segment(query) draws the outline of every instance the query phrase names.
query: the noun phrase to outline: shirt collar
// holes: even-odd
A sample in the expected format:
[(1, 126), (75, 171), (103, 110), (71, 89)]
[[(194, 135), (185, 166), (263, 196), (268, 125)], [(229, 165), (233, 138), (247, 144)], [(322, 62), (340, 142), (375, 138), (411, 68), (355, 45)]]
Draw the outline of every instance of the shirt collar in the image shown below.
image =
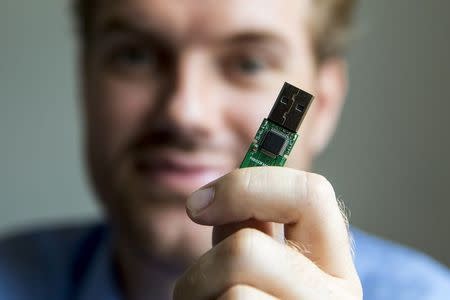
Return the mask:
[(94, 255), (90, 265), (87, 270), (86, 275), (81, 284), (77, 300), (91, 300), (95, 299), (112, 300), (119, 300), (121, 299), (117, 284), (117, 283), (113, 266), (112, 251), (111, 243), (109, 238), (104, 238), (101, 242)]

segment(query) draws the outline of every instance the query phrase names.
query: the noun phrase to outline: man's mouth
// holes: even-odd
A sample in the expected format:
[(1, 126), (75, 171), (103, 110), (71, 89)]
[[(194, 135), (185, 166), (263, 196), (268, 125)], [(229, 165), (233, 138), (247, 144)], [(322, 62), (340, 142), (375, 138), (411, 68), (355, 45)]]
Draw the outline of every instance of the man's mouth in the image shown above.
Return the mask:
[(166, 151), (162, 156), (160, 153), (153, 155), (150, 153), (140, 156), (136, 161), (136, 169), (140, 175), (144, 177), (146, 182), (153, 188), (159, 188), (156, 186), (172, 190), (175, 192), (190, 193), (225, 174), (230, 171), (230, 167), (226, 167), (223, 159), (221, 160), (215, 155), (192, 155)]

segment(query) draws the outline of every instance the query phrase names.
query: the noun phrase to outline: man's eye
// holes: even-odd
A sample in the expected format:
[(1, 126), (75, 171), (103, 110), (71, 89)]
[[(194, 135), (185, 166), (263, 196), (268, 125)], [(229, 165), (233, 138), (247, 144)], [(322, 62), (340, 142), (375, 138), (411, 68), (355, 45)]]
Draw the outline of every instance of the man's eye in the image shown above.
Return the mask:
[(154, 63), (153, 58), (145, 49), (137, 47), (127, 47), (129, 48), (122, 49), (117, 52), (115, 58), (119, 62), (131, 65), (138, 65)]
[(145, 47), (135, 46), (125, 46), (117, 49), (118, 50), (113, 51), (109, 59), (109, 64), (114, 70), (122, 72), (150, 72), (154, 71), (157, 66), (157, 59), (155, 54), (150, 51)]
[(237, 69), (235, 70), (248, 75), (254, 75), (259, 72), (263, 71), (266, 67), (266, 65), (264, 61), (258, 58), (242, 58), (237, 61), (235, 67)]
[(222, 68), (224, 76), (226, 76), (226, 79), (234, 83), (241, 84), (253, 84), (260, 83), (268, 78), (275, 70), (269, 59), (262, 56), (254, 55), (247, 55), (235, 55), (226, 57), (222, 62)]

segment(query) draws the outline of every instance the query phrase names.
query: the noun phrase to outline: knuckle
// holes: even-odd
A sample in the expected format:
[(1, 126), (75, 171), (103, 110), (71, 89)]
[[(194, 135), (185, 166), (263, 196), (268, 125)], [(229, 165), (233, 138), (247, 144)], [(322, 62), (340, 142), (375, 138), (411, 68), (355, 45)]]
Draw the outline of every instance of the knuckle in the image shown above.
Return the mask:
[[(272, 167), (261, 167), (257, 168), (248, 168), (240, 169), (238, 173), (237, 171), (239, 183), (236, 183), (240, 189), (246, 193), (255, 194), (267, 189), (268, 186), (275, 184), (274, 179), (279, 177), (280, 170), (278, 170)], [(283, 169), (282, 172), (286, 172)]]
[(253, 299), (278, 299), (252, 286), (244, 284), (239, 284), (233, 286), (229, 288), (222, 294), (218, 300), (233, 300), (246, 299), (244, 300)]
[(308, 186), (308, 193), (310, 197), (320, 199), (320, 203), (327, 199), (328, 204), (336, 205), (337, 203), (334, 189), (330, 181), (323, 176), (318, 174), (309, 173), (307, 176)]
[(240, 190), (245, 193), (249, 193), (251, 191), (251, 187), (254, 185), (255, 179), (255, 169), (257, 168), (245, 168), (238, 172), (239, 176), (240, 175), (237, 183), (239, 186), (239, 190)]
[(249, 228), (245, 228), (240, 230), (226, 239), (219, 249), (217, 249), (216, 255), (217, 255), (216, 259), (222, 260), (222, 264), (224, 265), (223, 273), (223, 277), (226, 278), (229, 283), (234, 284), (238, 284), (242, 279), (243, 274), (238, 270), (246, 270), (250, 272), (255, 266), (263, 255), (261, 255), (261, 244), (264, 234), (255, 229)]
[(235, 233), (231, 240), (229, 244), (229, 253), (234, 257), (242, 257), (246, 258), (251, 256), (254, 252), (257, 246), (258, 242), (261, 238), (262, 233), (256, 229), (250, 228), (244, 228)]
[(239, 169), (229, 173), (225, 177), (221, 185), (222, 191), (226, 194), (231, 198), (239, 198), (243, 196), (243, 194), (247, 192), (249, 184), (252, 180), (252, 172), (251, 168), (247, 168), (243, 169)]
[(246, 286), (242, 285), (234, 285), (225, 292), (219, 299), (222, 300), (229, 300), (234, 299), (232, 300), (241, 299), (245, 299), (245, 296), (248, 289)]
[(319, 193), (322, 193), (328, 195), (334, 195), (334, 190), (329, 180), (322, 175), (312, 173), (307, 176), (309, 176), (308, 180), (313, 188)]
[(334, 290), (335, 292), (341, 295), (345, 295), (345, 299), (360, 300), (364, 299), (363, 298), (363, 289), (360, 281), (357, 277), (356, 280), (342, 280), (342, 279), (336, 282), (335, 281)]

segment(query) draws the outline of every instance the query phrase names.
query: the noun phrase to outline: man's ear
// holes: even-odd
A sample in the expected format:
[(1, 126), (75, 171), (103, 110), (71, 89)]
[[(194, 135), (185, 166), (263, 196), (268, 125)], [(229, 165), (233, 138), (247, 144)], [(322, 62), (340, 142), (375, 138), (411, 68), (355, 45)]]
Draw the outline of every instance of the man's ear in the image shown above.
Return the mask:
[(347, 65), (343, 58), (332, 58), (323, 62), (318, 68), (316, 96), (314, 102), (314, 116), (312, 123), (313, 133), (311, 137), (311, 149), (314, 156), (320, 153), (327, 145), (336, 128), (348, 89), (348, 82)]

